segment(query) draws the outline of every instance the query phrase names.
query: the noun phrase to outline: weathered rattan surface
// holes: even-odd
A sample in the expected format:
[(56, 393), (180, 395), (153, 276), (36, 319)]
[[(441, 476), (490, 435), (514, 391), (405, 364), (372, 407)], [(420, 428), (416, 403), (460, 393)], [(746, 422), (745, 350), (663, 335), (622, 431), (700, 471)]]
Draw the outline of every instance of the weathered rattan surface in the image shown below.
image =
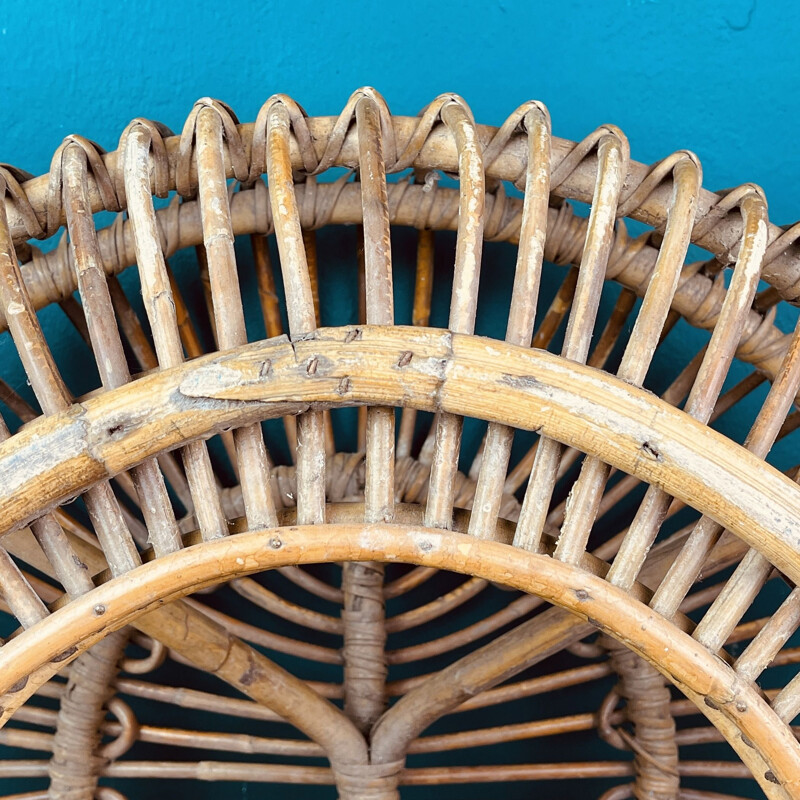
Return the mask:
[[(43, 179), (3, 169), (7, 200), (0, 218), (0, 289), (4, 316), (43, 415), (4, 386), (4, 404), (27, 425), (0, 446), (2, 531), (0, 590), (23, 630), (0, 647), (4, 745), (53, 753), (51, 760), (4, 760), (0, 776), (50, 777), (49, 797), (117, 797), (98, 776), (335, 784), (342, 798), (394, 798), (399, 787), (517, 780), (618, 779), (603, 798), (709, 798), (723, 795), (681, 787), (683, 777), (754, 777), (769, 798), (800, 797), (800, 751), (790, 724), (800, 707), (795, 681), (765, 694), (756, 683), (766, 668), (796, 663), (799, 493), (794, 482), (763, 461), (775, 440), (793, 434), (799, 377), (796, 337), (775, 327), (776, 303), (799, 297), (797, 230), (770, 226), (761, 189), (750, 184), (719, 195), (703, 190), (697, 157), (682, 151), (649, 168), (630, 161), (627, 140), (614, 126), (603, 126), (578, 145), (551, 137), (548, 113), (538, 102), (521, 106), (499, 130), (476, 126), (462, 99), (442, 95), (416, 119), (392, 117), (379, 94), (361, 89), (338, 118), (308, 118), (288, 97), (272, 97), (254, 125), (239, 125), (228, 107), (205, 98), (196, 105), (180, 137), (142, 119), (130, 124), (114, 154), (78, 137), (67, 137)], [(619, 684), (597, 710), (539, 719), (439, 735), (422, 734), (438, 718), (602, 679), (614, 671)], [(327, 300), (318, 287), (315, 229), (357, 222), (361, 244), (360, 317), (344, 328), (324, 328)], [(505, 343), (474, 337), (483, 239), (516, 243), (518, 256)], [(98, 390), (76, 403), (60, 376), (34, 312), (57, 302), (91, 344), (99, 373)], [(250, 720), (284, 720), (308, 738), (280, 738), (161, 728), (134, 714), (125, 698), (145, 698)], [(519, 740), (561, 738), (592, 729), (621, 755), (615, 760), (479, 766), (481, 748)], [(659, 399), (641, 388), (658, 345), (681, 318), (712, 335)], [(208, 355), (164, 257), (195, 246), (218, 353)], [(395, 325), (390, 226), (419, 229), (412, 328)], [(430, 327), (435, 230), (457, 229), (448, 329)], [(165, 688), (149, 677), (167, 658), (212, 672), (250, 700)], [(214, 610), (213, 597), (179, 598), (222, 581), (261, 612), (296, 626), (282, 636)], [(267, 341), (247, 335), (233, 237), (249, 235)], [(772, 384), (743, 447), (707, 426), (766, 382)], [(219, 751), (230, 760), (136, 761), (137, 741)], [(489, 426), (468, 476), (457, 472), (463, 416), (484, 420)], [(347, 405), (360, 405), (357, 453), (337, 453), (331, 416)], [(542, 260), (575, 265), (535, 326)], [(600, 541), (600, 525), (642, 482), (650, 484), (630, 525)], [(274, 467), (259, 422), (280, 417), (296, 467)], [(339, 665), (341, 682), (307, 681), (278, 665), (286, 654), (297, 663)], [(143, 326), (115, 275), (137, 263), (148, 327)], [(414, 767), (415, 754), (457, 752), (475, 747), (475, 766)], [(682, 750), (725, 738), (743, 761), (695, 761)], [(297, 604), (246, 575), (274, 567), (306, 598)], [(613, 279), (624, 287), (604, 327), (593, 337), (603, 285)], [(288, 329), (285, 336), (266, 235), (277, 239)], [(526, 671), (567, 649), (580, 665), (526, 679)], [(466, 576), (421, 605), (413, 591), (438, 585), (433, 567)], [(702, 515), (651, 547), (661, 527), (686, 504)], [(483, 619), (444, 635), (434, 633), (471, 601)], [(386, 638), (427, 623), (432, 639), (393, 650)], [(322, 581), (299, 565), (342, 562), (341, 587)], [(219, 490), (220, 455), (204, 442), (218, 433), (235, 480)], [(46, 256), (23, 240), (55, 234), (65, 224), (69, 236)], [(317, 184), (314, 177), (337, 165), (357, 169), (359, 179)], [(510, 460), (515, 430), (540, 434), (527, 455)], [(757, 368), (722, 394), (731, 358)], [(630, 239), (618, 219), (629, 216), (654, 226), (654, 233)], [(61, 504), (81, 493), (93, 532)], [(683, 266), (690, 240), (713, 253), (711, 261)], [(91, 213), (127, 209), (110, 227), (96, 233)], [(150, 655), (117, 668), (130, 637)], [(417, 411), (436, 413), (428, 436), (414, 432)], [(385, 562), (415, 563), (410, 572), (385, 579)], [(675, 720), (701, 712), (712, 724), (676, 728)], [(589, 219), (574, 215), (564, 198), (592, 203)], [(387, 602), (407, 596), (408, 610), (386, 617)], [(331, 769), (284, 759), (325, 756)], [(439, 171), (458, 176), (458, 188), (437, 185)], [(743, 622), (755, 600), (770, 616)], [(413, 678), (392, 679), (392, 669), (415, 664)], [(259, 763), (236, 763), (236, 753), (259, 753)], [(179, 194), (156, 212), (151, 197)], [(525, 198), (508, 197), (502, 181), (513, 182)], [(336, 647), (314, 643), (315, 633), (342, 642)], [(42, 706), (41, 697), (60, 701), (58, 715)], [(541, 351), (563, 338), (559, 357)], [(386, 173), (414, 172), (387, 186)], [(666, 677), (689, 699), (669, 693)], [(529, 594), (502, 594), (499, 583)], [(759, 276), (772, 286), (756, 295)]]

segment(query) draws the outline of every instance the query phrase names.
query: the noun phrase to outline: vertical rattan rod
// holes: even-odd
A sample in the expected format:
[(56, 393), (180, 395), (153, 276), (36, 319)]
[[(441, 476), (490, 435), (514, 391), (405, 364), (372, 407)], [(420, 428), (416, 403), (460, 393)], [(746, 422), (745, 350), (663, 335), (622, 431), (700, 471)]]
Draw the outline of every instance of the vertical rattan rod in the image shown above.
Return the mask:
[[(528, 136), (528, 159), (520, 237), (512, 295), (505, 341), (520, 346), (528, 346), (533, 334), (546, 234), (550, 181), (550, 120), (546, 108), (535, 102), (524, 117)], [(468, 532), (480, 538), (489, 538), (495, 532), (514, 434), (512, 427), (491, 423), (487, 429)]]
[[(135, 359), (143, 371), (158, 368), (158, 361), (142, 325), (117, 277), (111, 274), (108, 278), (108, 289), (121, 331), (132, 351)], [(186, 478), (173, 453), (164, 453), (157, 458), (165, 477), (188, 514), (192, 513), (193, 503)]]
[(29, 422), (39, 416), (39, 412), (35, 410), (5, 381), (0, 378), (0, 402), (4, 403), (20, 420), (23, 423)]
[(605, 271), (613, 242), (615, 216), (627, 164), (628, 144), (621, 131), (610, 129), (601, 136), (598, 145), (598, 175), (577, 282), (574, 302), (568, 320), (562, 357), (581, 363), (586, 363), (599, 303), (600, 289), (605, 278)]
[[(150, 157), (151, 134), (144, 126), (136, 124), (127, 131), (124, 159), (124, 180), (145, 309), (149, 320), (159, 364), (164, 369), (183, 363), (183, 353), (169, 277), (160, 243), (160, 236), (150, 189)], [(194, 442), (185, 446), (182, 451), (187, 478), (192, 495), (194, 510), (203, 537), (207, 540), (227, 535), (227, 525), (221, 506), (214, 474), (205, 442)]]
[[(108, 288), (88, 198), (86, 153), (77, 143), (69, 143), (62, 150), (63, 195), (67, 226), (80, 294), (83, 301), (89, 333), (102, 384), (105, 389), (117, 388), (131, 380)], [(182, 548), (182, 541), (163, 477), (156, 460), (152, 459), (132, 469), (132, 475), (149, 537), (157, 557)]]
[[(252, 234), (250, 238), (251, 248), (253, 253), (260, 305), (267, 338), (273, 338), (283, 334), (283, 323), (281, 318), (279, 301), (277, 295), (272, 261), (270, 256), (268, 238), (260, 234)], [(283, 423), (289, 450), (292, 460), (294, 460), (297, 446), (296, 420), (294, 416), (283, 417)]]
[[(214, 310), (208, 259), (208, 255), (204, 244), (200, 244), (195, 247), (195, 253), (198, 264), (199, 278), (212, 335), (214, 341), (218, 343), (218, 334), (216, 324), (216, 316)], [(182, 327), (181, 331), (183, 335)]]
[[(366, 324), (390, 326), (394, 324), (392, 267), (389, 213), (379, 111), (374, 99), (365, 95), (356, 102), (355, 110), (359, 147), (364, 236)], [(393, 408), (371, 407), (367, 411), (366, 468), (364, 497), (366, 522), (392, 521), (394, 514), (394, 465), (395, 429)]]
[(260, 305), (267, 338), (274, 338), (284, 333), (280, 310), (280, 304), (276, 288), (272, 261), (269, 251), (269, 243), (267, 237), (261, 234), (251, 234), (250, 239), (251, 248), (253, 253)]
[(315, 318), (317, 327), (321, 327), (321, 311), (319, 291), (319, 270), (316, 231), (312, 229), (303, 229), (302, 233), (303, 239), (303, 245), (305, 250), (314, 309)]
[[(170, 289), (175, 307), (176, 320), (180, 337), (186, 357), (190, 359), (196, 358), (204, 354), (205, 350), (197, 330), (192, 320), (186, 303), (169, 262), (165, 260), (165, 268), (169, 279)], [(203, 259), (206, 260), (206, 250), (203, 246), (200, 250), (203, 254)], [(209, 316), (213, 317), (213, 309), (209, 307)]]
[[(361, 223), (356, 225), (356, 252), (358, 272), (357, 277), (358, 311), (358, 325), (366, 324), (366, 284), (365, 261), (365, 238), (363, 222), (363, 210)], [(357, 452), (361, 453), (366, 452), (367, 407), (361, 404), (357, 410)]]
[[(385, 652), (386, 639), (385, 608), (383, 590), (384, 566), (376, 562), (349, 562), (344, 564), (342, 578), (344, 639), (343, 643), (345, 712), (362, 732), (367, 733), (385, 709), (387, 668)], [(359, 141), (359, 171), (361, 181), (364, 254), (365, 320), (368, 325), (394, 325), (392, 268), (389, 214), (379, 108), (371, 96), (362, 95), (355, 105), (356, 128)], [(389, 522), (393, 520), (395, 497), (394, 408), (368, 407), (366, 411), (364, 513), (366, 522)]]
[(747, 680), (756, 681), (760, 675), (772, 662), (800, 625), (800, 591), (795, 587), (735, 662), (734, 667), (737, 673)]
[(71, 397), (58, 371), (49, 348), (39, 328), (35, 313), (29, 302), (19, 270), (15, 252), (7, 231), (4, 214), (0, 211), (0, 292), (10, 331), (15, 342), (19, 341), (17, 348), (21, 362), (44, 414), (57, 413), (70, 405)]
[[(287, 108), (279, 99), (269, 106), (266, 116), (267, 158), (268, 186), (282, 268), (288, 315), (290, 336), (295, 339), (313, 333), (316, 327), (313, 297), (294, 187), (289, 147), (290, 119)], [(312, 411), (301, 415), (298, 420), (297, 433), (297, 524), (314, 524), (324, 522), (325, 492), (325, 464), (324, 421), (321, 411)], [(316, 363), (312, 359), (304, 368), (310, 379), (316, 371)]]
[[(710, 649), (716, 651), (722, 646), (755, 599), (772, 570), (772, 564), (758, 551), (751, 549), (740, 563), (720, 594), (712, 604), (696, 627), (693, 636)], [(800, 384), (800, 321), (798, 321), (790, 344), (777, 375), (753, 427), (744, 445), (761, 458), (765, 458), (781, 429), (784, 421), (795, 400)]]
[[(754, 192), (745, 197), (741, 203), (745, 232), (733, 276), (702, 365), (686, 404), (685, 412), (705, 423), (712, 412), (743, 329), (757, 286), (766, 245), (767, 217), (766, 205), (761, 196)], [(671, 618), (696, 579), (708, 554), (722, 531), (719, 524), (704, 516), (695, 526), (651, 601), (652, 608)], [(642, 560), (654, 540), (671, 500), (662, 490), (650, 486), (639, 509), (629, 532)], [(766, 417), (755, 423), (765, 436)], [(627, 570), (632, 582), (638, 569)]]
[[(576, 267), (572, 267), (567, 273), (549, 307), (542, 322), (534, 334), (531, 347), (538, 349), (547, 349), (567, 313), (570, 309), (576, 288), (579, 271)], [(504, 485), (504, 493), (515, 493), (525, 482), (529, 478), (539, 444), (538, 439), (522, 457), (509, 474)]]
[[(71, 397), (58, 371), (40, 326), (21, 275), (14, 247), (9, 234), (5, 209), (0, 214), (0, 301), (3, 305), (11, 334), (35, 394), (45, 414), (59, 413), (71, 405)], [(139, 556), (110, 485), (105, 481), (87, 490), (85, 497), (86, 505), (109, 564), (117, 575), (139, 565)]]
[[(730, 363), (741, 336), (757, 284), (766, 241), (765, 232), (766, 208), (761, 198), (754, 194), (743, 200), (742, 207), (747, 232), (738, 257), (731, 283), (685, 407), (687, 413), (705, 423), (709, 418), (715, 406)], [(626, 588), (631, 586), (654, 540), (670, 506), (671, 498), (658, 488), (650, 486), (647, 491), (619, 551), (623, 566), (615, 569), (612, 564), (611, 577), (616, 585)], [(688, 583), (675, 604), (676, 609), (695, 579), (687, 576)], [(702, 519), (698, 524), (697, 535), (706, 536), (699, 532), (713, 522)], [(667, 589), (662, 584), (657, 593)], [(685, 552), (679, 559), (687, 557)]]
[[(710, 424), (714, 422), (767, 380), (767, 376), (763, 373), (758, 371), (753, 371), (738, 382), (723, 394), (719, 398), (715, 405), (709, 420)], [(777, 438), (781, 438), (780, 432)]]
[[(305, 249), (315, 313), (316, 326), (320, 327), (322, 323), (321, 318), (321, 309), (319, 293), (319, 267), (316, 230), (311, 229), (303, 229), (303, 244)], [(326, 457), (332, 457), (336, 452), (336, 447), (330, 410), (326, 409), (323, 412), (325, 447)]]
[(716, 652), (725, 644), (755, 599), (774, 568), (767, 559), (754, 550), (749, 550), (745, 555), (694, 631), (692, 636), (709, 649)]
[(147, 335), (120, 282), (116, 275), (107, 275), (107, 281), (108, 289), (120, 329), (128, 344), (136, 362), (142, 371), (158, 368), (158, 362)]
[(745, 555), (734, 572), (693, 633), (695, 638), (710, 649), (717, 650), (723, 646), (752, 604), (774, 569), (770, 562), (757, 551), (751, 549)]
[(48, 514), (31, 524), (31, 531), (42, 549), (48, 561), (52, 565), (55, 575), (69, 596), (74, 597), (95, 588), (87, 567), (74, 551), (63, 529), (56, 519), (52, 514)]
[[(471, 334), (474, 330), (477, 305), (483, 237), (485, 197), (485, 178), (481, 145), (474, 122), (463, 101), (449, 100), (441, 108), (441, 117), (455, 138), (458, 155), (460, 190), (456, 254), (449, 322), (451, 332)], [(425, 514), (425, 524), (431, 527), (450, 528), (452, 521), (455, 476), (457, 475), (463, 417), (441, 412), (436, 419), (436, 434)]]
[[(433, 285), (434, 247), (434, 231), (424, 228), (418, 231), (415, 277), (415, 283), (412, 312), (412, 326), (425, 326), (429, 325)], [(417, 417), (416, 409), (404, 408), (401, 415), (396, 452), (397, 458), (410, 457), (412, 448), (415, 425)]]
[[(598, 173), (583, 253), (573, 302), (568, 321), (562, 353), (565, 358), (584, 363), (588, 353), (610, 252), (613, 243), (616, 212), (627, 166), (628, 145), (622, 133), (609, 128), (600, 137), (598, 145)], [(514, 539), (514, 545), (538, 552), (557, 474), (562, 447), (557, 441), (542, 438), (539, 442)]]
[(800, 712), (800, 672), (795, 677), (790, 680), (774, 699), (772, 703), (772, 708), (781, 720), (788, 724), (790, 724)]
[(34, 625), (49, 614), (48, 609), (21, 572), (6, 550), (0, 546), (0, 593), (8, 605), (12, 613), (24, 628), (28, 628)]
[[(247, 344), (247, 337), (234, 249), (234, 238), (229, 205), (223, 148), (222, 124), (218, 111), (207, 106), (200, 109), (196, 123), (196, 158), (198, 177), (198, 190), (205, 247), (208, 259), (210, 282), (219, 348), (225, 350)], [(246, 519), (251, 529), (277, 526), (277, 518), (270, 483), (270, 474), (266, 449), (260, 423), (243, 428), (235, 429), (234, 434)]]
[(605, 328), (600, 335), (587, 360), (587, 365), (600, 369), (603, 369), (624, 332), (628, 319), (634, 308), (637, 295), (631, 290), (623, 287), (620, 292)]
[[(674, 182), (673, 197), (669, 208), (665, 233), (651, 278), (617, 373), (622, 380), (638, 386), (642, 385), (661, 335), (678, 283), (690, 241), (701, 183), (701, 171), (697, 159), (687, 154), (680, 154), (673, 170)], [(596, 519), (610, 467), (599, 459), (587, 456), (582, 465), (579, 476), (571, 491), (554, 557), (569, 563), (577, 563), (586, 548), (591, 530)], [(622, 567), (623, 563), (618, 557), (614, 562)]]
[(692, 154), (682, 153), (678, 157), (673, 170), (674, 182), (674, 195), (668, 211), (666, 229), (653, 272), (617, 374), (623, 380), (639, 385), (643, 383), (666, 321), (678, 283), (688, 247), (695, 216), (702, 177), (700, 165)]
[(71, 295), (58, 302), (58, 304), (76, 331), (84, 341), (89, 348), (92, 349), (91, 337), (90, 337), (86, 318), (81, 304)]
[(541, 323), (535, 332), (530, 346), (535, 349), (547, 349), (572, 306), (574, 299), (580, 272), (578, 266), (572, 266), (568, 270)]
[[(126, 472), (118, 473), (114, 478), (113, 481), (137, 508), (141, 505), (138, 493), (133, 480), (130, 474)], [(125, 514), (126, 510), (124, 505), (120, 506)]]
[(793, 432), (800, 426), (800, 411), (792, 411), (787, 417), (777, 438), (781, 439)]
[(113, 574), (118, 575), (128, 571), (139, 565), (140, 559), (119, 504), (109, 483), (103, 482), (88, 490), (84, 496), (85, 503), (106, 559)]

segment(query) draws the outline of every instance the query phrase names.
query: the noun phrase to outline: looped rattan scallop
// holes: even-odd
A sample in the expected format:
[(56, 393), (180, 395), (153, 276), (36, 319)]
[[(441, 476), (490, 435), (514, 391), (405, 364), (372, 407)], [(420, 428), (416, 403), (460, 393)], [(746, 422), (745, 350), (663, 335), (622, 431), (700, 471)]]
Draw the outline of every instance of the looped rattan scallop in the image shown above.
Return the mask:
[(107, 704), (108, 710), (117, 720), (121, 727), (121, 733), (116, 739), (102, 746), (99, 752), (102, 757), (110, 761), (118, 759), (128, 751), (138, 738), (139, 732), (139, 725), (135, 715), (127, 704), (118, 697), (113, 697)]
[(199, 119), (206, 109), (211, 109), (219, 120), (222, 129), (221, 134), (225, 140), (234, 175), (239, 182), (246, 180), (248, 173), (244, 147), (237, 128), (238, 120), (230, 107), (226, 104), (211, 98), (203, 98), (197, 102), (185, 123), (180, 138), (175, 177), (175, 187), (180, 196), (192, 198), (196, 190), (196, 184), (192, 181), (193, 155), (198, 132)]
[[(460, 96), (443, 94), (413, 119), (392, 117), (382, 96), (369, 87), (355, 92), (337, 118), (312, 118), (289, 97), (274, 95), (251, 125), (240, 125), (229, 106), (206, 97), (196, 103), (180, 136), (140, 118), (125, 129), (115, 154), (73, 135), (56, 152), (49, 176), (33, 179), (4, 167), (0, 238), (0, 297), (5, 321), (44, 415), (39, 416), (5, 383), (1, 398), (27, 424), (0, 444), (0, 594), (22, 629), (0, 647), (3, 718), (51, 725), (56, 737), (7, 726), (0, 743), (48, 745), (53, 761), (6, 763), (15, 774), (51, 774), (51, 797), (101, 797), (98, 777), (242, 777), (244, 762), (131, 762), (139, 742), (286, 756), (327, 756), (332, 768), (249, 763), (250, 780), (336, 784), (341, 797), (396, 797), (398, 786), (593, 775), (624, 779), (608, 796), (701, 797), (681, 786), (684, 776), (752, 773), (769, 798), (799, 797), (800, 750), (788, 724), (800, 707), (797, 678), (764, 695), (754, 683), (770, 664), (798, 661), (788, 642), (800, 623), (795, 589), (757, 623), (741, 622), (772, 575), (800, 580), (796, 532), (800, 495), (795, 483), (764, 461), (772, 444), (796, 429), (800, 336), (776, 328), (776, 297), (794, 300), (800, 273), (795, 231), (769, 226), (763, 192), (752, 183), (718, 195), (702, 190), (699, 160), (680, 150), (649, 168), (631, 161), (625, 134), (605, 124), (577, 144), (552, 138), (548, 110), (538, 101), (521, 105), (498, 130), (478, 126)], [(152, 640), (152, 654), (114, 681), (121, 694), (293, 726), (311, 741), (159, 728), (112, 699), (122, 724), (102, 720), (129, 623)], [(576, 718), (533, 720), (420, 736), (437, 719), (609, 675), (618, 672), (624, 708)], [(599, 726), (601, 735), (634, 751), (634, 761), (419, 767), (415, 757)], [(356, 222), (361, 258), (355, 294), (360, 316), (341, 329), (322, 327), (327, 303), (314, 228)], [(505, 341), (475, 336), (483, 239), (518, 244)], [(58, 302), (91, 347), (99, 379), (89, 396), (73, 400), (34, 310)], [(661, 342), (680, 318), (712, 334), (658, 400), (643, 387)], [(419, 230), (410, 329), (396, 324), (392, 225)], [(433, 328), (434, 229), (457, 229), (447, 328)], [(280, 635), (185, 594), (230, 581), (239, 600), (300, 630)], [(214, 674), (251, 699), (245, 702), (154, 682), (172, 659)], [(751, 394), (765, 378), (772, 384), (743, 447), (712, 430), (712, 421)], [(597, 659), (599, 648), (573, 646), (599, 628), (613, 637), (612, 658), (501, 685), (567, 647), (575, 659)], [(244, 273), (233, 239), (249, 234), (266, 341), (252, 335)], [(745, 764), (687, 761), (681, 748), (716, 737), (728, 740)], [(342, 670), (340, 682), (306, 681), (279, 665), (281, 653)], [(640, 481), (648, 485), (635, 515), (609, 539), (595, 522), (622, 506)], [(357, 426), (358, 453), (335, 453), (340, 408), (366, 405)], [(459, 471), (465, 417), (488, 423), (468, 474)], [(547, 309), (536, 309), (547, 260), (572, 265)], [(457, 616), (472, 604), (480, 618), (433, 639), (402, 638)], [(281, 417), (294, 466), (275, 466), (272, 437), (260, 423)], [(150, 337), (117, 273), (136, 262)], [(176, 277), (166, 259), (185, 247), (198, 248), (198, 278)], [(45, 256), (19, 239), (53, 234), (63, 223), (69, 240)], [(721, 393), (733, 356), (761, 370)], [(340, 587), (304, 569), (304, 564), (344, 562)], [(700, 516), (687, 527), (656, 539), (684, 502)], [(700, 711), (714, 726), (676, 734), (673, 717)], [(683, 267), (689, 240), (709, 248), (716, 263)], [(264, 234), (275, 233), (285, 292), (281, 300)], [(128, 216), (97, 232), (91, 214), (124, 207)], [(631, 240), (621, 217), (646, 221), (654, 231)], [(706, 590), (695, 582), (733, 565), (732, 578)], [(61, 699), (57, 721), (35, 702), (36, 693)], [(303, 630), (338, 637), (340, 648), (303, 641)], [(624, 286), (607, 313), (600, 302), (610, 279)], [(91, 531), (63, 504), (79, 494)], [(672, 698), (659, 671), (692, 699), (692, 707)], [(565, 198), (591, 202), (588, 220), (575, 216)], [(174, 190), (184, 198), (156, 211), (152, 198)], [(512, 459), (512, 445), (533, 430), (526, 455)], [(354, 170), (330, 184), (318, 179), (328, 168)], [(393, 578), (384, 572), (397, 560), (418, 566)], [(735, 661), (723, 648), (742, 640), (751, 641)], [(564, 326), (561, 356), (544, 353)], [(429, 432), (419, 431), (419, 411), (435, 414)], [(448, 667), (426, 674), (431, 657), (451, 659)], [(458, 189), (437, 185), (440, 172), (458, 178)], [(411, 678), (391, 679), (400, 664), (415, 666)], [(525, 191), (522, 200), (505, 195), (504, 180)], [(206, 286), (201, 312), (187, 296)], [(414, 173), (390, 185), (386, 174), (409, 169)], [(754, 303), (759, 276), (773, 284)], [(450, 585), (434, 568), (465, 575)], [(276, 566), (276, 579), (245, 577)], [(498, 584), (528, 592), (518, 597), (499, 591)], [(683, 615), (707, 606), (696, 625)], [(70, 664), (69, 685), (53, 677)], [(101, 731), (115, 740), (98, 750)], [(204, 440), (220, 435), (222, 452)], [(719, 269), (734, 264), (729, 283)]]
[(0, 177), (3, 186), (2, 193), (4, 197), (9, 197), (23, 222), (26, 232), (30, 237), (39, 238), (45, 235), (45, 231), (42, 227), (36, 214), (33, 209), (21, 184), (33, 177), (30, 173), (7, 164), (0, 164)]
[[(149, 650), (149, 654), (142, 658), (125, 658), (121, 666), (124, 671), (131, 674), (145, 674), (154, 670), (163, 664), (167, 656), (167, 651), (162, 643), (149, 637), (140, 637), (145, 640), (145, 646)], [(136, 642), (142, 647), (142, 641)]]
[(61, 224), (60, 220), (64, 209), (62, 202), (63, 170), (63, 155), (66, 149), (73, 145), (79, 147), (84, 154), (105, 209), (111, 211), (119, 211), (121, 207), (114, 182), (102, 157), (105, 151), (95, 143), (81, 136), (73, 135), (67, 137), (54, 154), (49, 174), (47, 213), (47, 235), (53, 235), (59, 228)]
[[(142, 118), (136, 118), (125, 128), (120, 139), (118, 149), (124, 153), (127, 143), (127, 139), (131, 130), (138, 127), (145, 129), (149, 138), (152, 153), (153, 171), (153, 194), (160, 198), (165, 198), (169, 195), (170, 187), (170, 170), (169, 159), (164, 141), (166, 137), (174, 136), (172, 132), (167, 126), (160, 123)], [(121, 203), (125, 203), (125, 186), (122, 171), (118, 169), (115, 174), (117, 195)]]

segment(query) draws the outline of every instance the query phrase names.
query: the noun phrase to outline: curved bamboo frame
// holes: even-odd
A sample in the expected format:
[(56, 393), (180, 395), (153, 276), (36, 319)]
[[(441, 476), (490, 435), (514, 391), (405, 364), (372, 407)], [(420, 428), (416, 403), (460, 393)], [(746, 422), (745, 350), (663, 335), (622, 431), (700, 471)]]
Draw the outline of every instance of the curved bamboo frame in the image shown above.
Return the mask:
[[(790, 797), (796, 793), (800, 774), (800, 745), (782, 726), (759, 694), (721, 661), (690, 637), (598, 576), (545, 555), (528, 553), (507, 545), (452, 532), (435, 531), (426, 526), (329, 524), (322, 530), (313, 526), (294, 526), (244, 533), (228, 539), (202, 543), (159, 559), (104, 584), (41, 621), (38, 627), (10, 642), (2, 652), (5, 684), (36, 671), (33, 648), (26, 646), (25, 637), (41, 636), (51, 659), (77, 640), (81, 649), (153, 609), (211, 583), (285, 565), (337, 561), (394, 560), (458, 572), (501, 583), (541, 597), (613, 635), (621, 636), (620, 614), (629, 614), (630, 631), (637, 630), (636, 638), (625, 638), (625, 645), (649, 661), (678, 686), (717, 727), (751, 769), (768, 797)], [(373, 758), (378, 764), (395, 761), (397, 746), (391, 716), (402, 717), (406, 703), (387, 715), (373, 734)], [(333, 761), (342, 742), (331, 742), (321, 729), (311, 737), (325, 744)], [(315, 714), (324, 707), (315, 702)], [(409, 694), (407, 704), (418, 701)]]
[[(793, 581), (800, 582), (800, 567), (793, 556), (800, 515), (800, 491), (795, 483), (738, 444), (688, 417), (667, 403), (608, 374), (565, 361), (549, 353), (485, 339), (420, 328), (361, 326), (319, 330), (314, 338), (296, 342), (266, 340), (220, 355), (210, 354), (180, 367), (148, 375), (125, 387), (89, 398), (62, 414), (36, 420), (0, 446), (0, 487), (0, 509), (4, 533), (26, 525), (32, 516), (165, 451), (223, 430), (314, 408), (356, 405), (403, 405), (425, 411), (440, 411), (537, 431), (591, 455), (694, 506), (764, 554)], [(495, 392), (481, 392), (481, 386), (502, 388), (508, 407), (498, 408)], [(35, 489), (36, 506), (20, 491), (24, 486)], [(315, 359), (323, 365), (310, 375), (307, 368)], [(397, 366), (409, 351), (413, 356), (403, 367)], [(31, 465), (26, 473), (18, 470), (19, 463)]]

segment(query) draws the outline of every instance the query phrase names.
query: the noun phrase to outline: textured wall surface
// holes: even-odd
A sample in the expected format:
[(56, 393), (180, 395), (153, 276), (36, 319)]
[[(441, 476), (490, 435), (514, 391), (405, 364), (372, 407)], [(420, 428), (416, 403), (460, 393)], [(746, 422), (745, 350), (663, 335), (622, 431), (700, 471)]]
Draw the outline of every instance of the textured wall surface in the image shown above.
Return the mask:
[(115, 146), (123, 126), (139, 114), (179, 128), (195, 99), (208, 94), (228, 102), (243, 120), (253, 119), (261, 103), (273, 92), (291, 93), (312, 114), (337, 114), (352, 90), (369, 83), (384, 94), (395, 113), (414, 114), (440, 91), (462, 93), (481, 122), (498, 123), (520, 102), (535, 97), (550, 106), (555, 134), (578, 139), (600, 123), (615, 122), (630, 136), (633, 158), (650, 162), (679, 147), (694, 149), (703, 160), (707, 184), (714, 189), (753, 179), (767, 190), (774, 219), (793, 222), (800, 214), (794, 191), (800, 180), (800, 160), (795, 155), (796, 90), (800, 64), (796, 35), (800, 21), (800, 5), (786, 0), (547, 0), (327, 3), (311, 0), (218, 3), (170, 2), (27, 2), (7, 0), (0, 5), (3, 123), (0, 127), (0, 159), (37, 173), (45, 170), (54, 147), (69, 133), (82, 133), (109, 147)]

